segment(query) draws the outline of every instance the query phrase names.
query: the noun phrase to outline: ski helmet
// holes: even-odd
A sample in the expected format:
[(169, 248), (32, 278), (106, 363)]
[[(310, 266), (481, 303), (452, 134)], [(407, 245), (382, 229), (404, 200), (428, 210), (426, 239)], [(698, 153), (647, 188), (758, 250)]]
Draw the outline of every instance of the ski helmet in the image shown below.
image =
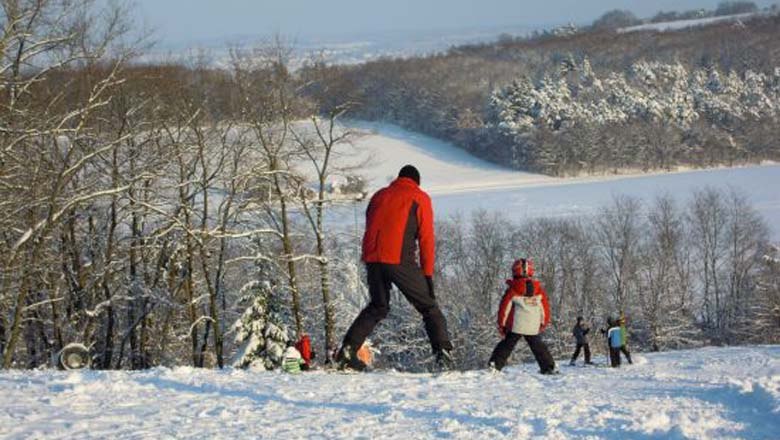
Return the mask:
[(515, 261), (512, 266), (512, 275), (517, 278), (522, 277), (529, 277), (533, 276), (534, 270), (533, 263), (531, 259), (522, 258)]

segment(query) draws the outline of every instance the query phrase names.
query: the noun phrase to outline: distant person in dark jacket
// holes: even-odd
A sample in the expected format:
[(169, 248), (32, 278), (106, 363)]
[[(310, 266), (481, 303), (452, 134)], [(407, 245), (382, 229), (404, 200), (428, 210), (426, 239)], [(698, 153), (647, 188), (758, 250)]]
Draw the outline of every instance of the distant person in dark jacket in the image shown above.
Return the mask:
[(582, 348), (584, 350), (585, 364), (592, 364), (591, 359), (591, 354), (587, 335), (590, 331), (589, 326), (584, 321), (582, 316), (579, 316), (572, 332), (575, 338), (576, 346), (575, 350), (570, 362), (570, 365), (574, 366)]
[[(348, 330), (336, 358), (339, 368), (363, 371), (367, 366), (358, 357), (357, 352), (378, 323), (388, 315), (391, 286), (395, 285), (421, 315), (439, 369), (453, 369), (452, 349), (445, 318), (435, 298), (433, 279), (435, 251), (434, 225), (432, 204), (429, 195), (420, 189), (420, 173), (414, 166), (406, 165), (400, 171), (398, 177), (388, 186), (379, 190), (372, 197), (366, 210), (366, 227), (362, 244), (362, 260), (366, 264), (370, 302), (359, 314)], [(417, 257), (419, 248), (419, 262)]]

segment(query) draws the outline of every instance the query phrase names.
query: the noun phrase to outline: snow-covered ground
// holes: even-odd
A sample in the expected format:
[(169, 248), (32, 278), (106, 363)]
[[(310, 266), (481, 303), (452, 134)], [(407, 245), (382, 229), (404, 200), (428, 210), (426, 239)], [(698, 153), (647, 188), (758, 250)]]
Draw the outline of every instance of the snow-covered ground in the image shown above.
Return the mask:
[[(587, 215), (610, 203), (615, 195), (629, 195), (650, 203), (656, 196), (667, 193), (677, 196), (681, 203), (688, 199), (694, 191), (708, 186), (726, 189), (732, 188), (747, 194), (752, 204), (767, 220), (775, 240), (780, 240), (780, 226), (776, 219), (780, 218), (780, 165), (772, 165), (648, 174), (597, 176), (577, 178), (557, 178), (512, 170), (479, 159), (448, 143), (386, 124), (352, 122), (352, 126), (373, 133), (356, 140), (354, 147), (357, 153), (349, 155), (355, 160), (371, 157), (371, 165), (361, 171), (368, 179), (370, 192), (385, 185), (396, 176), (399, 169), (407, 163), (418, 167), (422, 176), (422, 187), (432, 195), (435, 213), (439, 219), (456, 214), (468, 214), (475, 210), (499, 211), (511, 219), (520, 221), (532, 217), (559, 217)], [(355, 222), (355, 214), (350, 208), (333, 211), (332, 221), (350, 224)]]
[(780, 346), (717, 348), (639, 355), (635, 364), (618, 369), (563, 366), (561, 376), (540, 376), (532, 364), (510, 366), (500, 374), (478, 371), (440, 375), (378, 372), (350, 375), (314, 371), (294, 376), (281, 373), (234, 370), (215, 371), (187, 368), (100, 372), (0, 371), (0, 438), (121, 438), (399, 438), (702, 438), (777, 439), (780, 435)]

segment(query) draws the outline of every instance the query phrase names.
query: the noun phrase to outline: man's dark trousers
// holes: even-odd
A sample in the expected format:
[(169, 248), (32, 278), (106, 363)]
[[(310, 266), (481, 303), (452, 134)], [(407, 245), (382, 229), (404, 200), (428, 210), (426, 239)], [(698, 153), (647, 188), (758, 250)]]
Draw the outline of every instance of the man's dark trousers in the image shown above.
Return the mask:
[(396, 285), (404, 296), (422, 316), (427, 334), (433, 350), (453, 350), (448, 334), (446, 321), (437, 303), (433, 292), (420, 267), (414, 264), (402, 264), (366, 263), (367, 276), (370, 298), (370, 302), (361, 312), (350, 327), (344, 339), (344, 346), (348, 345), (356, 349), (361, 346), (366, 338), (374, 329), (379, 322), (386, 317), (389, 312), (389, 308), (391, 285)]

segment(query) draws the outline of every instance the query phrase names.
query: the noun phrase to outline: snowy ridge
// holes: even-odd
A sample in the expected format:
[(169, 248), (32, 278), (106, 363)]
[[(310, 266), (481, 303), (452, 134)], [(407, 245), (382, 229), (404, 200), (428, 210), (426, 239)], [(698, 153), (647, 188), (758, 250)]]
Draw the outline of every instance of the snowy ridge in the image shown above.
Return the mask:
[(698, 19), (680, 20), (666, 22), (650, 23), (617, 29), (618, 33), (622, 33), (642, 31), (657, 31), (661, 32), (666, 31), (679, 30), (694, 27), (704, 26), (724, 22), (740, 22), (744, 19), (749, 19), (759, 14), (753, 13), (738, 14), (702, 18)]
[(716, 348), (638, 355), (636, 364), (618, 369), (562, 366), (562, 375), (550, 377), (537, 374), (535, 365), (524, 364), (507, 368), (500, 374), (476, 371), (435, 376), (389, 372), (346, 375), (315, 372), (296, 375), (226, 369), (222, 371), (187, 368), (160, 368), (139, 372), (114, 371), (106, 372), (3, 371), (0, 375), (0, 438), (281, 438), (616, 438), (668, 437), (681, 438), (776, 438), (780, 428), (780, 346)]

